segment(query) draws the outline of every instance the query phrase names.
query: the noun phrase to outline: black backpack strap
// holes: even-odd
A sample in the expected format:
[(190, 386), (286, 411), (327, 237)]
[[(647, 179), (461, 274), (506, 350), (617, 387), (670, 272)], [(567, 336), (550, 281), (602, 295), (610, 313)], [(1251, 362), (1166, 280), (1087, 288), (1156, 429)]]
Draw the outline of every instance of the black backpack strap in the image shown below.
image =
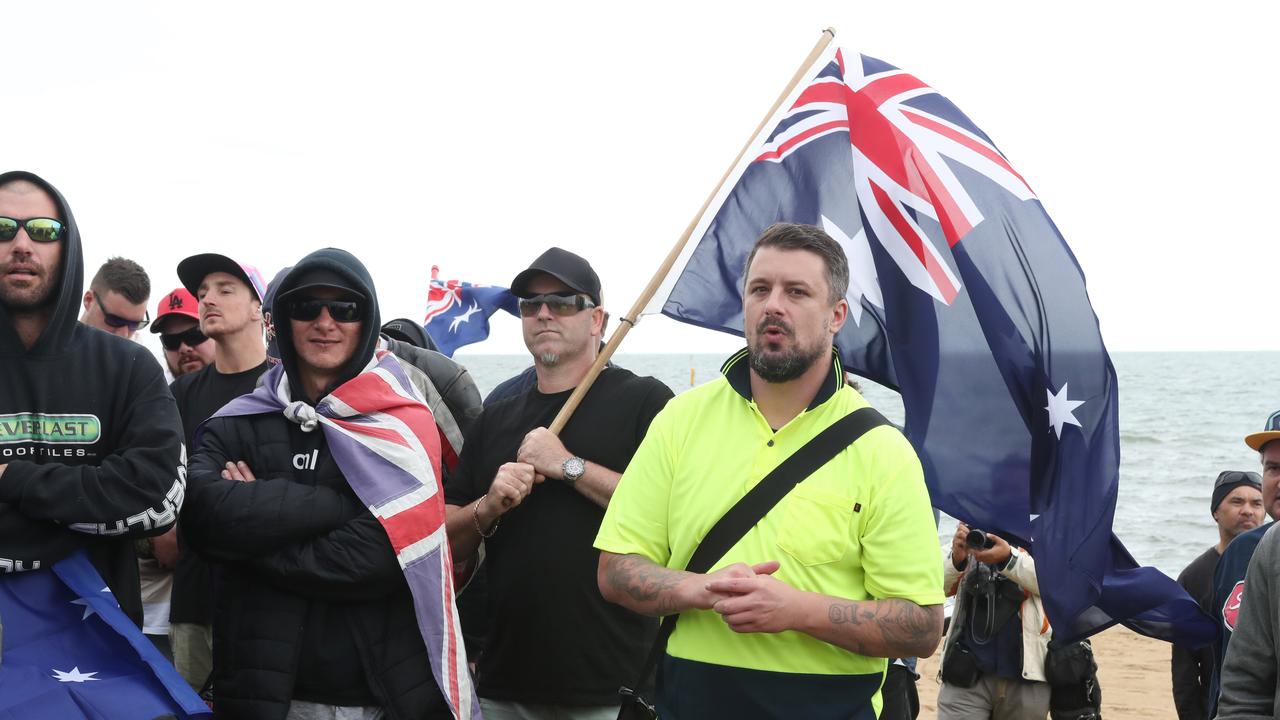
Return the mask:
[[(822, 431), (781, 463), (744, 496), (719, 519), (696, 548), (685, 568), (689, 572), (704, 574), (718, 561), (785, 496), (796, 486), (873, 428), (892, 424), (872, 407), (864, 407), (849, 413)], [(657, 636), (642, 668), (637, 688), (642, 686), (661, 658), (679, 615), (673, 613), (662, 620)], [(624, 694), (633, 691), (623, 688)]]

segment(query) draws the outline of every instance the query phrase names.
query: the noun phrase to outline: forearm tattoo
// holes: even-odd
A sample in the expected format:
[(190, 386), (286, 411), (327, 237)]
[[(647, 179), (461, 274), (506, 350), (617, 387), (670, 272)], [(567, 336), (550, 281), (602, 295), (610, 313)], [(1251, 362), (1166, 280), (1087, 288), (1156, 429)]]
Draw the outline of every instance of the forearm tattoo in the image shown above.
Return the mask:
[(906, 600), (895, 599), (834, 603), (828, 606), (828, 620), (834, 625), (863, 626), (848, 648), (861, 655), (886, 657), (911, 656), (928, 656), (933, 652), (940, 637), (942, 607), (938, 606), (922, 607)]
[[(638, 554), (616, 555), (610, 562), (606, 571), (606, 576), (612, 587), (625, 593), (634, 600), (646, 604), (639, 611), (651, 614), (666, 615), (677, 611), (675, 600), (670, 591), (682, 580), (682, 573), (658, 565)], [(657, 600), (652, 608), (647, 606)]]

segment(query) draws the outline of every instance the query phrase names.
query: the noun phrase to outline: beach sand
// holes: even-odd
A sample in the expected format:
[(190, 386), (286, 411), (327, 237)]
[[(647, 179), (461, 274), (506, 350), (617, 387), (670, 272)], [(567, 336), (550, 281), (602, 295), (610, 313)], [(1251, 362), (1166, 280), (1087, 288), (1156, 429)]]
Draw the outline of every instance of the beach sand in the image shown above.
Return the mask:
[[(1098, 665), (1103, 704), (1102, 715), (1106, 720), (1169, 720), (1176, 717), (1172, 696), (1170, 670), (1170, 644), (1140, 636), (1118, 625), (1094, 637), (1093, 644)], [(941, 656), (940, 650), (933, 657), (921, 661), (918, 668), (921, 678), (917, 683), (921, 704), (920, 720), (935, 720), (938, 685), (935, 679)]]

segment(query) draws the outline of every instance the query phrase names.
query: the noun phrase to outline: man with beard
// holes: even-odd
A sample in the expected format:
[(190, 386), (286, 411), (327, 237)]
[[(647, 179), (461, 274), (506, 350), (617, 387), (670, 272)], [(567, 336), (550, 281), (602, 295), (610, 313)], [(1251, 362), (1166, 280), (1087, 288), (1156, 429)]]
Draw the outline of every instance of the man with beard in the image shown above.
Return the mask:
[(193, 294), (184, 288), (176, 288), (160, 300), (155, 321), (150, 326), (151, 332), (159, 334), (167, 366), (174, 379), (199, 370), (212, 363), (215, 356), (215, 345), (212, 339), (204, 335), (199, 328), (198, 304)]
[(585, 259), (559, 248), (550, 248), (514, 279), (510, 289), (519, 298), (524, 340), (535, 362), (536, 384), (487, 406), (466, 438), (458, 468), (446, 486), (448, 535), (456, 563), (476, 557), (483, 539), (488, 597), (487, 631), (478, 665), (478, 693), (487, 720), (553, 718), (614, 720), (618, 712), (617, 687), (634, 679), (657, 625), (653, 621), (605, 601), (596, 588), (594, 538), (621, 471), (625, 469), (653, 418), (673, 394), (662, 382), (615, 367), (603, 370), (558, 438), (547, 429), (596, 359), (605, 315), (599, 278)]
[(29, 172), (0, 173), (0, 373), (0, 573), (43, 569), (77, 549), (84, 549), (124, 611), (139, 625), (143, 617), (133, 539), (161, 534), (175, 522), (184, 494), (183, 456), (178, 416), (158, 363), (144, 347), (77, 322), (83, 279), (83, 255), (76, 223), (65, 200), (52, 186)]
[[(178, 263), (177, 273), (184, 286), (197, 300), (201, 333), (214, 341), (214, 363), (176, 379), (171, 387), (180, 414), (188, 448), (194, 453), (196, 428), (234, 398), (253, 391), (261, 374), (271, 367), (266, 356), (261, 305), (266, 285), (255, 267), (241, 264), (224, 255), (208, 253), (191, 256)], [(212, 670), (212, 585), (209, 566), (180, 540), (170, 611), (170, 636), (175, 667), (195, 690), (202, 689)]]
[(600, 553), (598, 583), (605, 598), (646, 615), (680, 614), (660, 667), (657, 706), (662, 718), (749, 717), (876, 718), (887, 657), (931, 656), (941, 637), (943, 590), (935, 526), (919, 460), (902, 433), (887, 423), (872, 427), (793, 488), (704, 575), (683, 570), (717, 520), (786, 459), (833, 424), (869, 405), (848, 384), (832, 340), (847, 319), (848, 264), (842, 248), (818, 227), (780, 223), (765, 230), (746, 261), (743, 307), (746, 347), (723, 364), (723, 377), (679, 395), (657, 416), (616, 490), (595, 543)]

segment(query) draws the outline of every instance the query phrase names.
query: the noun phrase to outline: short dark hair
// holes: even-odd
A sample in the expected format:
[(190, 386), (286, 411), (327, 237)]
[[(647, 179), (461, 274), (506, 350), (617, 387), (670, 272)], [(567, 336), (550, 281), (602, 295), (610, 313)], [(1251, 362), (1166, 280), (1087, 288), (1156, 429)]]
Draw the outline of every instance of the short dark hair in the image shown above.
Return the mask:
[(93, 292), (100, 295), (108, 291), (113, 291), (123, 296), (132, 304), (142, 304), (148, 301), (151, 289), (149, 277), (146, 272), (137, 262), (121, 257), (112, 257), (101, 266), (90, 283), (90, 287)]
[(775, 223), (764, 230), (749, 254), (744, 271), (744, 284), (753, 260), (758, 250), (767, 247), (789, 250), (802, 250), (814, 253), (822, 259), (826, 270), (826, 277), (829, 287), (829, 301), (834, 305), (847, 294), (849, 282), (849, 271), (847, 257), (842, 247), (823, 230), (817, 226), (791, 223)]

